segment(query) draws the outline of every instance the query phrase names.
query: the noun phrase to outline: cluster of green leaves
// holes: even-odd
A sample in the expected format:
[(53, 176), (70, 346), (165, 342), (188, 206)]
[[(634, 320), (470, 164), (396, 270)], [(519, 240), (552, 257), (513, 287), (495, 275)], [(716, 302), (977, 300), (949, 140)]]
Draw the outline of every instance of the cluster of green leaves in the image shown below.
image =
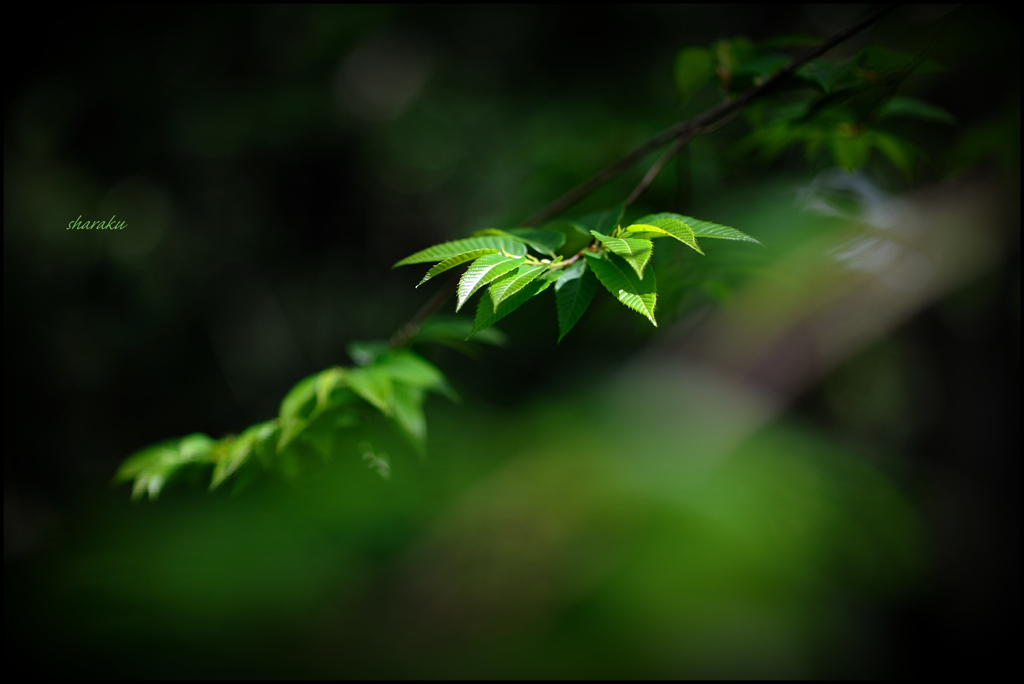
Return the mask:
[[(741, 152), (757, 151), (763, 160), (770, 161), (794, 145), (802, 145), (808, 162), (826, 151), (836, 164), (850, 171), (863, 167), (876, 150), (909, 178), (924, 154), (911, 142), (887, 126), (889, 120), (903, 117), (945, 124), (956, 124), (955, 117), (940, 107), (912, 97), (896, 95), (897, 88), (911, 73), (928, 73), (942, 70), (935, 62), (878, 46), (867, 46), (845, 61), (835, 62), (822, 58), (807, 61), (779, 85), (772, 97), (762, 99), (743, 110), (753, 131), (738, 145)], [(688, 47), (678, 53), (675, 63), (675, 82), (680, 95), (687, 100), (705, 85), (716, 81), (725, 95), (759, 84), (790, 62), (792, 58), (776, 51), (783, 48), (811, 47), (821, 40), (810, 36), (786, 36), (756, 44), (744, 38), (718, 41), (709, 48)]]
[(657, 284), (653, 268), (649, 263), (653, 252), (653, 239), (667, 237), (675, 239), (703, 255), (697, 238), (712, 238), (758, 242), (751, 237), (733, 228), (671, 213), (650, 214), (623, 227), (624, 206), (620, 205), (567, 223), (570, 227), (594, 241), (570, 257), (557, 252), (566, 242), (566, 233), (549, 228), (486, 229), (466, 238), (432, 246), (399, 261), (395, 266), (423, 263), (434, 263), (419, 284), (457, 266), (468, 264), (457, 285), (458, 310), (478, 291), (488, 287), (488, 294), (480, 298), (470, 336), (486, 330), (530, 299), (553, 286), (558, 313), (559, 341), (574, 327), (588, 307), (600, 283), (621, 303), (645, 317), (656, 327)]
[[(386, 478), (390, 473), (389, 457), (371, 442), (371, 433), (361, 429), (373, 413), (384, 415), (418, 452), (425, 453), (427, 429), (423, 406), (428, 391), (459, 399), (441, 371), (410, 348), (395, 348), (387, 342), (352, 343), (347, 351), (357, 366), (329, 368), (299, 381), (281, 402), (278, 416), (220, 440), (198, 433), (156, 444), (132, 454), (117, 471), (114, 482), (133, 481), (133, 498), (156, 498), (169, 482), (190, 471), (211, 470), (209, 488), (215, 490), (232, 477), (239, 486), (260, 469), (295, 474), (305, 458), (331, 459), (336, 454), (359, 452), (370, 467)], [(531, 298), (554, 285), (561, 340), (585, 313), (600, 283), (624, 304), (655, 324), (656, 280), (650, 263), (654, 238), (672, 237), (703, 255), (696, 238), (705, 237), (758, 242), (734, 228), (667, 213), (649, 215), (625, 227), (620, 226), (624, 211), (622, 205), (568, 223), (594, 242), (567, 259), (557, 251), (566, 243), (566, 234), (549, 228), (486, 229), (461, 240), (439, 244), (414, 254), (395, 265), (433, 262), (420, 284), (456, 266), (468, 265), (459, 282), (457, 310), (480, 289), (488, 288), (488, 295), (481, 297), (474, 320), (438, 318), (424, 323), (406, 343), (441, 343), (473, 356), (476, 350), (469, 341), (503, 344), (503, 335), (491, 326)]]
[[(153, 445), (131, 455), (116, 472), (115, 482), (133, 481), (133, 498), (156, 498), (168, 482), (193, 469), (212, 470), (209, 488), (215, 490), (232, 476), (239, 485), (249, 480), (243, 474), (273, 469), (288, 475), (296, 472), (305, 458), (329, 459), (338, 454), (359, 452), (370, 467), (386, 478), (390, 473), (389, 457), (372, 442), (374, 432), (364, 429), (375, 413), (384, 415), (419, 453), (425, 450), (427, 427), (422, 405), (429, 391), (459, 400), (440, 370), (409, 348), (391, 349), (387, 343), (354, 343), (348, 348), (356, 367), (332, 367), (303, 379), (283, 398), (277, 418), (251, 426), (240, 434), (217, 440), (199, 433)], [(415, 341), (444, 343), (466, 351), (465, 337), (469, 329), (469, 321), (442, 320), (422, 328)], [(481, 342), (502, 343), (499, 334), (481, 335)]]

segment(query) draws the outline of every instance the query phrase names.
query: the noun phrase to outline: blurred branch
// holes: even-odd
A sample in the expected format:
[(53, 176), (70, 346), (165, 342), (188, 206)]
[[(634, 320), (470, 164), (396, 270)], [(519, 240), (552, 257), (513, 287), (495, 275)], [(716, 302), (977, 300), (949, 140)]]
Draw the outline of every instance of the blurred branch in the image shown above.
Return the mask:
[(742, 109), (746, 104), (768, 92), (802, 65), (877, 22), (886, 14), (895, 9), (895, 5), (887, 5), (877, 10), (858, 22), (834, 34), (819, 45), (808, 50), (758, 85), (704, 113), (665, 130), (646, 141), (624, 157), (556, 200), (523, 222), (524, 227), (538, 225), (561, 213), (611, 179), (630, 168), (650, 152), (671, 140), (691, 136), (698, 130)]
[(632, 205), (653, 181), (668, 162), (694, 137), (711, 133), (720, 129), (732, 122), (739, 110), (736, 110), (729, 116), (714, 124), (695, 131), (689, 132), (677, 138), (673, 143), (652, 166), (644, 177), (629, 196), (625, 203), (626, 208)]
[(649, 186), (668, 162), (669, 162), (695, 134), (687, 134), (677, 138), (672, 144), (651, 167), (640, 182), (632, 192), (625, 202), (625, 207), (629, 208)]

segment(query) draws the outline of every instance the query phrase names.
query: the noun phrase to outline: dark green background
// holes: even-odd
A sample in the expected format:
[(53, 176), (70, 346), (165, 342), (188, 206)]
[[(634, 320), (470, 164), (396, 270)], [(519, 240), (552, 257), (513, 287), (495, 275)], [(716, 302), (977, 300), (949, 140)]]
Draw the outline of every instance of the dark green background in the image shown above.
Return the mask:
[[(5, 625), (10, 662), (36, 676), (715, 676), (902, 676), (991, 666), (1011, 648), (1003, 621), (1019, 608), (1019, 27), (994, 8), (965, 8), (933, 50), (949, 71), (911, 82), (907, 91), (951, 110), (960, 127), (910, 122), (903, 131), (930, 159), (911, 182), (876, 158), (866, 171), (892, 193), (972, 173), (997, 187), (1005, 199), (1006, 256), (993, 270), (910, 322), (795, 402), (787, 418), (858, 450), (899, 455), (875, 465), (902, 491), (927, 528), (928, 560), (910, 592), (842, 584), (850, 634), (830, 634), (796, 663), (751, 651), (749, 670), (737, 669), (729, 630), (675, 662), (642, 639), (623, 646), (622, 634), (659, 635), (659, 616), (615, 627), (614, 601), (570, 600), (550, 638), (506, 599), (460, 599), (507, 625), (473, 641), (472, 614), (438, 627), (429, 608), (400, 635), (402, 572), (431, 519), (534, 441), (516, 431), (546, 428), (535, 439), (552, 443), (573, 424), (571, 388), (589, 387), (659, 334), (605, 294), (559, 347), (553, 302), (534, 301), (503, 325), (512, 343), (474, 362), (442, 349), (432, 356), (467, 400), (461, 409), (431, 400), (431, 461), (395, 458), (395, 483), (383, 485), (358, 464), (292, 485), (266, 484), (247, 499), (182, 487), (154, 505), (128, 503), (128, 490), (108, 487), (113, 471), (126, 454), (157, 440), (199, 431), (219, 437), (271, 416), (296, 380), (346, 359), (347, 342), (389, 337), (434, 291), (414, 289), (422, 270), (390, 266), (415, 250), (489, 226), (510, 227), (663, 128), (717, 103), (713, 87), (683, 105), (672, 88), (672, 60), (679, 49), (741, 34), (757, 41), (786, 33), (827, 34), (855, 20), (858, 8), (757, 7), (228, 7), (62, 10), (28, 25), (34, 47), (10, 57), (4, 133)], [(744, 123), (693, 143), (642, 198), (636, 212), (671, 210), (732, 224), (768, 242), (741, 199), (790, 192), (765, 206), (792, 205), (792, 189), (826, 165), (790, 153), (769, 167), (731, 153)], [(836, 51), (849, 55), (869, 38), (910, 52), (930, 43), (940, 10), (922, 7), (897, 11), (870, 34)], [(907, 365), (915, 367), (899, 381), (905, 399), (869, 426), (847, 418), (830, 396), (866, 392)], [(594, 535), (675, 534), (670, 515), (641, 522), (596, 494), (588, 522)], [(715, 290), (674, 290), (660, 270), (662, 326), (707, 314)], [(752, 257), (727, 245), (706, 269), (726, 290), (742, 278), (728, 266)], [(577, 211), (621, 201), (639, 179), (639, 169), (595, 193)], [(122, 232), (66, 231), (68, 221), (108, 219), (127, 221)], [(180, 566), (196, 578), (170, 585), (152, 573)], [(574, 498), (571, 476), (546, 499)], [(547, 418), (537, 416), (536, 401), (563, 401)], [(778, 605), (810, 606), (816, 600), (798, 592)], [(336, 511), (325, 503), (343, 495), (354, 504)], [(238, 579), (232, 567), (262, 568)], [(934, 483), (959, 482), (956, 496)], [(923, 419), (912, 407), (929, 400)]]

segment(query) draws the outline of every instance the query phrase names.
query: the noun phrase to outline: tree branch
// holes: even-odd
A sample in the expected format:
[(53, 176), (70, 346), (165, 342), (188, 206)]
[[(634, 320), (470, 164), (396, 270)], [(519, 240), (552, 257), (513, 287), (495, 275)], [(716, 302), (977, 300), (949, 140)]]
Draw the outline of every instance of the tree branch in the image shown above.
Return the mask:
[(632, 205), (649, 186), (668, 162), (694, 137), (711, 133), (719, 130), (732, 121), (738, 112), (738, 110), (727, 117), (712, 125), (681, 135), (673, 143), (651, 167), (624, 203), (626, 208)]
[[(535, 226), (561, 213), (611, 179), (630, 168), (650, 152), (671, 140), (677, 141), (652, 167), (627, 200), (627, 207), (641, 194), (675, 153), (689, 140), (722, 119), (736, 113), (751, 101), (769, 91), (803, 64), (822, 54), (873, 24), (897, 6), (889, 4), (877, 10), (858, 22), (834, 34), (819, 45), (808, 50), (758, 85), (689, 120), (681, 122), (649, 139), (627, 155), (561, 197), (523, 222), (522, 226)], [(453, 277), (392, 337), (391, 348), (397, 348), (405, 345), (416, 335), (421, 325), (442, 307), (446, 300), (455, 292), (458, 279)]]
[(693, 134), (686, 134), (677, 138), (672, 144), (651, 167), (640, 182), (632, 192), (625, 202), (625, 208), (630, 207), (648, 187), (653, 181), (664, 167), (682, 148), (693, 136)]
[(896, 5), (887, 5), (877, 10), (858, 22), (834, 34), (819, 45), (808, 50), (761, 83), (710, 110), (661, 132), (643, 143), (626, 156), (599, 172), (594, 176), (556, 200), (523, 222), (524, 227), (538, 225), (561, 213), (611, 179), (630, 168), (650, 152), (669, 141), (686, 135), (739, 110), (751, 101), (770, 90), (799, 67), (875, 23), (886, 14), (895, 9)]

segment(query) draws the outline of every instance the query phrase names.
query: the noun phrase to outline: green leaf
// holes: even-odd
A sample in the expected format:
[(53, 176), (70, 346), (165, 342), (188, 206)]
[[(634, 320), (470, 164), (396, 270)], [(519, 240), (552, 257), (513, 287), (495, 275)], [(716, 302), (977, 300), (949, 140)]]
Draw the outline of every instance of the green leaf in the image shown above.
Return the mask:
[[(433, 342), (447, 345), (473, 356), (473, 347), (464, 342), (473, 330), (473, 322), (471, 318), (451, 316), (434, 316), (422, 325), (414, 338), (415, 342)], [(477, 334), (474, 341), (499, 346), (505, 346), (508, 340), (506, 335), (496, 328), (490, 328)]]
[(591, 231), (592, 235), (605, 245), (609, 250), (623, 258), (634, 270), (639, 278), (643, 279), (643, 271), (652, 254), (653, 246), (649, 239), (625, 238), (610, 237), (595, 231)]
[(757, 240), (734, 228), (672, 213), (660, 213), (646, 216), (636, 222), (656, 226), (666, 226), (661, 222), (667, 219), (675, 219), (684, 223), (691, 229), (695, 237), (704, 237), (752, 242), (756, 244), (762, 244)]
[(268, 435), (276, 432), (277, 420), (271, 420), (251, 426), (232, 442), (225, 451), (224, 457), (219, 460), (215, 467), (210, 486), (211, 491), (216, 488), (225, 480), (232, 475), (254, 455), (259, 455), (260, 449)]
[(503, 301), (520, 291), (540, 275), (548, 266), (544, 264), (538, 265), (532, 265), (524, 264), (517, 269), (511, 277), (505, 278), (493, 283), (489, 291), (493, 306), (498, 306)]
[(734, 73), (744, 61), (751, 59), (756, 53), (752, 42), (742, 36), (729, 40), (719, 40), (712, 47), (712, 52), (716, 59), (716, 72), (725, 88), (729, 88)]
[(749, 39), (742, 37), (737, 37), (732, 39), (725, 39), (717, 41), (712, 47), (712, 52), (716, 56), (719, 65), (729, 71), (733, 70), (741, 63), (746, 60), (751, 58), (755, 53), (755, 49), (753, 44)]
[(620, 223), (625, 210), (624, 203), (620, 203), (602, 211), (593, 213), (571, 221), (573, 228), (585, 235), (589, 238), (593, 230), (606, 234), (612, 234)]
[(460, 310), (466, 300), (480, 288), (502, 275), (520, 266), (525, 260), (525, 256), (512, 257), (501, 254), (489, 254), (478, 259), (469, 267), (460, 280), (458, 287), (456, 311)]
[(834, 158), (837, 164), (848, 171), (854, 171), (862, 167), (867, 163), (871, 150), (870, 138), (863, 135), (837, 135), (829, 138), (829, 145)]
[(446, 378), (440, 370), (417, 354), (407, 349), (400, 349), (382, 356), (373, 368), (384, 373), (395, 382), (422, 389), (431, 389), (447, 395), (451, 394)]
[(566, 236), (561, 232), (554, 230), (542, 228), (513, 228), (505, 231), (525, 243), (537, 251), (548, 255), (554, 257), (556, 251), (566, 242)]
[(260, 460), (264, 467), (269, 467), (274, 461), (277, 454), (276, 449), (280, 427), (279, 421), (275, 419), (255, 426), (259, 428), (254, 444), (253, 449), (256, 456)]
[(913, 165), (917, 150), (908, 142), (896, 136), (880, 131), (870, 131), (872, 145), (882, 153), (886, 158), (909, 178), (913, 176)]
[(340, 440), (340, 431), (346, 427), (346, 416), (338, 412), (325, 413), (325, 412), (312, 419), (302, 432), (302, 436), (306, 450), (310, 448), (327, 462), (336, 452), (336, 446)]
[(468, 338), (486, 329), (518, 308), (528, 300), (546, 289), (554, 282), (554, 275), (546, 274), (543, 278), (536, 279), (516, 294), (503, 301), (499, 306), (494, 307), (490, 297), (482, 297), (479, 302), (476, 313), (473, 329)]
[(320, 373), (307, 376), (293, 387), (282, 401), (279, 411), (279, 416), (282, 423), (303, 413), (316, 395), (316, 384)]
[(677, 53), (674, 63), (673, 73), (676, 87), (684, 101), (688, 100), (693, 94), (714, 77), (714, 60), (709, 50), (702, 48), (690, 47), (684, 49)]
[(425, 395), (423, 389), (403, 384), (395, 384), (394, 389), (394, 418), (396, 422), (420, 453), (424, 453), (427, 430), (426, 420), (422, 407)]
[(309, 419), (299, 416), (295, 416), (280, 421), (281, 428), (276, 446), (278, 454), (284, 454), (287, 448), (310, 423)]
[(958, 123), (955, 117), (945, 109), (919, 99), (905, 96), (894, 96), (883, 105), (879, 113), (879, 120), (894, 117), (907, 117), (954, 125)]
[(829, 94), (839, 83), (853, 75), (853, 68), (849, 63), (838, 65), (822, 60), (814, 60), (803, 65), (796, 70), (795, 74), (802, 79), (818, 86), (824, 94)]
[(647, 279), (640, 280), (622, 259), (613, 254), (601, 254), (585, 251), (584, 255), (598, 279), (618, 300), (631, 309), (647, 317), (657, 327), (654, 313), (656, 302), (656, 281), (652, 268)]
[[(697, 241), (693, 236), (693, 232), (686, 223), (672, 219), (663, 219), (662, 223), (667, 223), (671, 220), (677, 224), (670, 229), (643, 223), (636, 223), (626, 228), (628, 238), (641, 238), (649, 241), (655, 238), (673, 238), (702, 254), (704, 254), (697, 245)], [(624, 256), (616, 251), (616, 255)]]
[(597, 280), (592, 270), (586, 267), (588, 262), (584, 259), (566, 267), (555, 281), (556, 298), (559, 327), (559, 333), (558, 343), (572, 329), (589, 306), (597, 287)]
[(656, 214), (644, 218), (626, 229), (633, 236), (651, 238), (666, 236), (672, 237), (690, 247), (699, 253), (703, 254), (689, 225), (679, 215), (669, 214)]
[(268, 425), (276, 424), (276, 421), (268, 421), (250, 427), (227, 444), (215, 466), (210, 485), (210, 491), (215, 489), (238, 470), (255, 452), (258, 441)]
[(345, 377), (346, 384), (362, 398), (388, 416), (392, 415), (393, 385), (390, 375), (375, 367), (367, 367), (348, 370)]
[(317, 376), (316, 387), (316, 405), (313, 415), (321, 413), (329, 407), (332, 391), (339, 385), (344, 383), (346, 370), (340, 367), (332, 367), (322, 372)]
[(467, 252), (448, 258), (432, 267), (423, 278), (416, 286), (417, 288), (435, 276), (468, 261), (474, 260), (482, 256), (489, 254), (498, 253), (497, 249), (479, 249)]
[(165, 485), (176, 472), (187, 465), (210, 462), (210, 454), (212, 447), (217, 443), (211, 438), (199, 432), (179, 439), (169, 440), (136, 452), (123, 463), (115, 474), (115, 483), (134, 479), (132, 494), (132, 498), (136, 500), (147, 493), (151, 499), (156, 499)]
[(482, 249), (493, 249), (515, 255), (526, 255), (526, 245), (519, 239), (506, 235), (492, 236), (473, 237), (457, 240), (435, 245), (409, 256), (395, 264), (392, 268), (409, 264), (440, 261), (469, 252)]

